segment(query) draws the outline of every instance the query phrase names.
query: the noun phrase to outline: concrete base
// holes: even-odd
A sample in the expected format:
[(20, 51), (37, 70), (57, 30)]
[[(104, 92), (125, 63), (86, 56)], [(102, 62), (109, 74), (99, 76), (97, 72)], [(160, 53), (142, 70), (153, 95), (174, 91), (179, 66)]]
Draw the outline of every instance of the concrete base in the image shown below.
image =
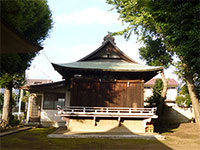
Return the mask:
[(51, 138), (99, 138), (106, 139), (104, 138), (113, 139), (140, 139), (151, 140), (149, 139), (154, 140), (165, 140), (165, 137), (161, 135), (156, 134), (154, 135), (150, 135), (146, 134), (142, 135), (113, 135), (109, 134), (111, 135), (99, 134), (87, 134), (83, 135), (81, 134), (49, 134), (48, 137)]
[[(56, 131), (51, 134), (48, 135), (49, 138), (98, 138), (121, 139), (143, 139), (150, 140), (148, 139), (157, 140), (164, 140), (165, 138), (164, 136), (154, 133), (137, 133), (127, 132), (126, 128), (122, 125), (123, 126), (113, 129), (115, 130), (110, 130), (106, 132), (73, 132), (64, 128), (60, 128), (56, 130)], [(76, 131), (78, 131), (77, 129)]]
[(114, 133), (122, 132), (127, 134), (128, 133), (145, 133), (145, 124), (143, 120), (125, 120), (119, 125), (118, 121), (116, 120), (100, 120), (96, 122), (96, 125), (93, 124), (95, 124), (94, 120), (86, 119), (82, 120), (78, 119), (70, 119), (67, 129), (71, 132), (86, 133), (97, 133), (102, 132), (100, 133), (107, 132), (116, 132)]

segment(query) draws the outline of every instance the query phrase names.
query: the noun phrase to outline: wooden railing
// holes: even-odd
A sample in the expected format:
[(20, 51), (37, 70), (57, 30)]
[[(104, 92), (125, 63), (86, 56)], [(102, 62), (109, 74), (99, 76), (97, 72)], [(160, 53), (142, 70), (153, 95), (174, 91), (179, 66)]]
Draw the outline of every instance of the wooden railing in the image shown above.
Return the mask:
[(81, 117), (95, 117), (93, 116), (100, 117), (112, 117), (137, 118), (149, 118), (149, 117), (153, 118), (157, 118), (156, 114), (155, 116), (156, 108), (136, 108), (118, 107), (90, 107), (76, 106), (62, 107), (58, 106), (58, 111), (57, 116), (68, 117), (72, 116)]

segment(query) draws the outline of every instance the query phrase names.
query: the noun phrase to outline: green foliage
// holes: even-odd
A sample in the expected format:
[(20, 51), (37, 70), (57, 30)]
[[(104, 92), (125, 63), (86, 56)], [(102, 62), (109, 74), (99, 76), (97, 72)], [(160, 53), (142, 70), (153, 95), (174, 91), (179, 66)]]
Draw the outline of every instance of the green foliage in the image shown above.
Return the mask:
[(168, 53), (165, 47), (165, 45), (160, 38), (154, 39), (153, 39), (150, 37), (144, 41), (145, 46), (140, 48), (139, 51), (140, 57), (143, 61), (144, 59), (148, 65), (153, 66), (164, 66), (166, 70), (168, 68), (172, 61), (172, 55), (169, 54), (171, 53)]
[(6, 22), (12, 26), (20, 33), (25, 37), (32, 42), (36, 44), (41, 44), (41, 42), (45, 40), (48, 35), (49, 31), (52, 27), (52, 15), (46, 0), (16, 0), (12, 1), (1, 1), (1, 18), (6, 21)]
[(176, 104), (179, 106), (184, 106), (185, 100), (186, 99), (182, 96), (177, 96), (176, 99)]
[[(16, 126), (20, 124), (20, 120), (18, 120), (17, 116), (15, 116), (11, 114), (9, 117), (10, 117), (9, 122), (10, 125), (12, 126)], [(18, 99), (18, 95), (17, 95), (13, 93), (12, 94), (12, 98), (10, 102), (10, 106), (11, 110), (15, 105), (16, 107), (16, 102)], [(3, 109), (4, 98), (4, 94), (0, 94), (0, 113), (2, 113)], [(22, 107), (25, 107), (25, 103), (22, 103)]]
[(159, 105), (159, 101), (161, 97), (161, 93), (163, 88), (163, 83), (161, 79), (157, 79), (154, 86), (153, 91), (153, 95), (147, 99), (148, 104), (149, 102), (150, 107), (154, 106), (158, 107)]
[(13, 115), (11, 115), (9, 120), (9, 124), (12, 126), (18, 126), (20, 124), (20, 120), (18, 120), (18, 117)]
[(181, 88), (180, 92), (179, 93), (180, 95), (176, 97), (176, 103), (180, 106), (184, 106), (189, 107), (191, 105), (191, 101), (190, 96), (188, 91), (187, 86), (185, 83)]
[(18, 95), (17, 95), (14, 93), (12, 93), (12, 98), (10, 102), (10, 108), (14, 108), (12, 107), (16, 106), (16, 101), (18, 101)]
[(161, 95), (161, 94), (163, 87), (163, 83), (161, 79), (157, 79), (154, 86), (153, 91), (153, 95)]
[(191, 104), (190, 96), (188, 95), (185, 96), (181, 95), (179, 96), (177, 96), (176, 99), (176, 104), (181, 107), (189, 107)]
[[(52, 16), (46, 0), (17, 0), (13, 1), (1, 1), (1, 19), (6, 22), (20, 33), (27, 39), (33, 43), (41, 45), (44, 40), (48, 37), (49, 32), (52, 27)], [(22, 54), (2, 54), (0, 55), (1, 59), (0, 64), (1, 68), (0, 77), (0, 83), (1, 87), (15, 87), (19, 86), (24, 83), (25, 71), (30, 65), (32, 60), (38, 54), (36, 53), (24, 53)]]
[(196, 93), (198, 97), (199, 101), (200, 99), (200, 78), (196, 78), (195, 80), (194, 78), (194, 85), (196, 89)]
[(107, 3), (113, 5), (119, 14), (119, 18), (122, 19), (122, 22), (128, 24), (128, 27), (122, 31), (113, 33), (119, 35), (124, 35), (127, 40), (129, 38), (133, 31), (137, 34), (140, 39), (144, 41), (149, 39), (149, 35), (153, 39), (161, 39), (164, 44), (167, 51), (165, 52), (170, 54), (174, 53), (178, 58), (177, 66), (177, 70), (182, 78), (186, 78), (188, 75), (192, 75), (195, 83), (200, 77), (200, 52), (199, 50), (200, 36), (199, 32), (200, 28), (200, 22), (199, 15), (193, 15), (195, 14), (199, 14), (200, 6), (199, 1), (173, 1), (135, 0), (107, 0)]
[(9, 86), (17, 88), (19, 86), (24, 83), (25, 71), (25, 70), (29, 65), (30, 67), (30, 62), (29, 62), (35, 54), (2, 54), (0, 55), (1, 59), (0, 63), (1, 67), (0, 78), (0, 83), (1, 87), (4, 87)]
[[(17, 95), (13, 94), (12, 93), (12, 97), (10, 103), (10, 107), (11, 107), (15, 106), (17, 98)], [(0, 94), (0, 113), (2, 113), (3, 109), (4, 98), (4, 94)]]
[(28, 102), (28, 99), (30, 95), (30, 92), (29, 91), (25, 91), (22, 101), (24, 102)]
[[(52, 16), (46, 0), (16, 0), (12, 1), (7, 0), (5, 1), (0, 1), (1, 11), (1, 20), (8, 24), (17, 31), (23, 36), (31, 42), (40, 46), (44, 40), (48, 37), (49, 32), (52, 27)], [(12, 87), (18, 87), (24, 83), (25, 74), (25, 70), (30, 66), (32, 60), (37, 54), (37, 52), (33, 53), (11, 54), (1, 54), (0, 57), (1, 60), (0, 63), (1, 70), (0, 75), (0, 83), (1, 87), (7, 87), (8, 89), (12, 89)], [(6, 126), (8, 122), (8, 117), (3, 119), (2, 127)], [(4, 110), (3, 114), (11, 111), (8, 110)], [(6, 99), (6, 101), (11, 101), (10, 99)], [(10, 109), (11, 110), (12, 106)]]

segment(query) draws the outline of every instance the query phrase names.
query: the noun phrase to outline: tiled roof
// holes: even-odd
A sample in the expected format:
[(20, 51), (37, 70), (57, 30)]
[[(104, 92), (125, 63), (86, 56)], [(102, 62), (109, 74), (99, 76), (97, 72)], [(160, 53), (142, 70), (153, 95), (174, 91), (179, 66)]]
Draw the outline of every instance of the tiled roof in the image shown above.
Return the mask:
[[(168, 79), (168, 86), (172, 86), (170, 87), (174, 86), (178, 86), (180, 84), (174, 79)], [(150, 80), (145, 83), (146, 88), (148, 86), (154, 86), (156, 79), (157, 78), (154, 78)]]
[[(100, 77), (102, 77), (102, 73), (104, 73), (111, 74), (116, 73), (117, 78), (136, 79), (141, 79), (147, 81), (151, 78), (158, 74), (159, 71), (163, 70), (163, 67), (159, 66), (149, 66), (140, 64), (136, 62), (130, 58), (119, 49), (114, 42), (114, 38), (110, 35), (107, 35), (104, 39), (103, 43), (102, 44), (99, 48), (83, 58), (76, 62), (69, 63), (57, 64), (52, 63), (54, 69), (58, 71), (65, 79), (69, 80), (69, 79), (74, 77), (74, 75), (79, 74), (84, 74), (85, 76)], [(121, 73), (125, 75), (120, 75)]]
[(139, 64), (134, 63), (118, 62), (101, 62), (89, 61), (86, 61), (82, 62), (77, 62), (62, 64), (56, 64), (54, 65), (60, 66), (65, 68), (78, 69), (86, 69), (91, 70), (89, 69), (95, 70), (110, 71), (125, 72), (123, 71), (130, 72), (139, 72), (154, 71), (158, 71), (163, 69), (163, 67), (157, 66), (150, 66)]
[(38, 85), (48, 83), (54, 82), (52, 80), (42, 79), (27, 79), (25, 83), (25, 84), (20, 88), (25, 89), (29, 86), (32, 85)]

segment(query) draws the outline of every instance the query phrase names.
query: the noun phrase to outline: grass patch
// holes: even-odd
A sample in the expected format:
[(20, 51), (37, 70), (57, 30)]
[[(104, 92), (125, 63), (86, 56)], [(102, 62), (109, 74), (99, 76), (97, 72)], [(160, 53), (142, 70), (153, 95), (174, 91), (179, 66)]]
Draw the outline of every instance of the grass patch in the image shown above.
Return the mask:
[(59, 138), (47, 138), (47, 135), (51, 133), (57, 129), (54, 128), (37, 128), (33, 129), (14, 134), (6, 136), (1, 138), (1, 150), (19, 149), (22, 150), (27, 149), (25, 150), (34, 149), (67, 149), (65, 150), (72, 149), (148, 149), (148, 150), (160, 148), (158, 149), (166, 149), (166, 146), (156, 140), (133, 139), (94, 139), (84, 138), (86, 139), (78, 138), (65, 139)]

